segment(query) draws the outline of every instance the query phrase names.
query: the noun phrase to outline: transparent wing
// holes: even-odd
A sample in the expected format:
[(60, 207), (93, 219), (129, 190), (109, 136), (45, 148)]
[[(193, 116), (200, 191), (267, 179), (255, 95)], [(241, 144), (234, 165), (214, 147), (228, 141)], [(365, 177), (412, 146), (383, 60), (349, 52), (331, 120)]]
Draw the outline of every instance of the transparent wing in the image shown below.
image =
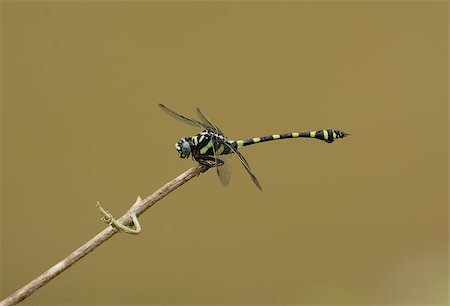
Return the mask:
[(191, 125), (198, 126), (199, 126), (206, 130), (211, 128), (209, 126), (194, 119), (187, 117), (184, 116), (170, 109), (164, 105), (163, 104), (159, 104), (160, 108), (170, 115), (175, 118)]
[(221, 155), (216, 158), (220, 158), (223, 162), (223, 164), (217, 167), (216, 167), (219, 178), (224, 186), (228, 186), (231, 178), (232, 170), (232, 155), (228, 154), (224, 154), (226, 155)]
[(207, 118), (201, 110), (197, 107), (197, 112), (199, 116), (203, 122), (205, 124), (217, 132), (218, 132), (218, 134), (224, 135), (222, 131)]
[(248, 163), (242, 154), (231, 145), (230, 145), (226, 143), (227, 147), (228, 147), (236, 154), (243, 165), (247, 171), (253, 181), (258, 188), (258, 189), (262, 190), (262, 188), (258, 180), (251, 170), (251, 169)]
[[(211, 141), (213, 141), (213, 147), (212, 145), (217, 175), (224, 186), (228, 186), (231, 178), (232, 168), (232, 161), (231, 156), (226, 154), (224, 155), (218, 155), (217, 150), (223, 142), (223, 141), (214, 136), (212, 136)], [(224, 145), (226, 145), (225, 142)]]

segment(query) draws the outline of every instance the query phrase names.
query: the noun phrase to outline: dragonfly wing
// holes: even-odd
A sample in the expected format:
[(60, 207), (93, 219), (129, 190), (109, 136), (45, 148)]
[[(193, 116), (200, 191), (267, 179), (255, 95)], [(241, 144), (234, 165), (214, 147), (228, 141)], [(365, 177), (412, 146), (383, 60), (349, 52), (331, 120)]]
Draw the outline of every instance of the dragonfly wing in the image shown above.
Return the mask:
[(254, 183), (258, 188), (258, 189), (262, 190), (262, 188), (258, 180), (254, 174), (253, 173), (248, 163), (242, 154), (231, 145), (227, 143), (226, 142), (227, 147), (228, 147), (236, 154), (243, 165), (244, 167), (247, 171)]
[(184, 116), (170, 109), (164, 105), (163, 104), (159, 104), (160, 108), (170, 115), (175, 118), (191, 125), (198, 126), (199, 126), (206, 130), (210, 127), (204, 124), (194, 119), (187, 117)]
[(212, 147), (215, 161), (216, 171), (219, 178), (221, 182), (224, 186), (228, 186), (231, 178), (232, 168), (232, 160), (230, 155), (219, 155), (217, 149), (221, 146), (221, 142), (219, 138), (218, 138), (214, 136), (210, 138), (213, 143)]
[(224, 155), (220, 155), (220, 161), (221, 159), (224, 163), (218, 166), (217, 167), (217, 173), (221, 181), (224, 186), (228, 186), (231, 178), (232, 170), (232, 156), (228, 154)]
[(222, 135), (224, 135), (222, 131), (208, 119), (204, 113), (197, 107), (197, 112), (199, 116), (203, 122), (205, 124), (217, 132)]

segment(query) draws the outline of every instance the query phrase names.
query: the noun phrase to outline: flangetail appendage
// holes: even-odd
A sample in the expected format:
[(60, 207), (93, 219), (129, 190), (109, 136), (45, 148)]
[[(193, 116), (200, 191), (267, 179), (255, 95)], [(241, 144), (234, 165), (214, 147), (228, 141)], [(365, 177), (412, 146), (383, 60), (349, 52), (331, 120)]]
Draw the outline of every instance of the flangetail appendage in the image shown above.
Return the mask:
[(310, 138), (315, 138), (321, 140), (322, 140), (328, 143), (332, 143), (335, 139), (343, 138), (350, 135), (351, 134), (338, 130), (329, 129), (327, 130), (320, 130), (313, 132), (309, 132), (310, 134)]

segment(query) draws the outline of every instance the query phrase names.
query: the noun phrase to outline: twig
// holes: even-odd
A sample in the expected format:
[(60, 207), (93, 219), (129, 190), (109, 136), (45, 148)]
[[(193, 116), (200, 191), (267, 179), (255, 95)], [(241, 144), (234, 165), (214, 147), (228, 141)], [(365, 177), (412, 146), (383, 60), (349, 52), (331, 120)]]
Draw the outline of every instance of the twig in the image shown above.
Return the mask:
[[(23, 300), (82, 258), (92, 251), (120, 231), (115, 226), (110, 225), (90, 240), (45, 272), (0, 302), (0, 306), (13, 305)], [(115, 221), (122, 225), (134, 224), (136, 230), (140, 227), (136, 217), (140, 215), (157, 202), (168, 194), (188, 181), (209, 169), (207, 166), (198, 164), (189, 169), (156, 191), (151, 195), (142, 200), (138, 199), (128, 212)]]

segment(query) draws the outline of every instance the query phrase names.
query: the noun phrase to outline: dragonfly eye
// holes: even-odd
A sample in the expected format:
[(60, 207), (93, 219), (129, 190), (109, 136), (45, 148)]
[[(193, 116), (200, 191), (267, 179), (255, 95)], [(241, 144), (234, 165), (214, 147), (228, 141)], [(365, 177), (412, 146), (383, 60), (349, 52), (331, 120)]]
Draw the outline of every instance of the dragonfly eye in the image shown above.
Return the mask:
[(188, 158), (191, 153), (191, 148), (189, 143), (187, 139), (185, 138), (181, 138), (178, 143), (175, 144), (175, 146), (177, 150), (180, 155), (180, 158)]

